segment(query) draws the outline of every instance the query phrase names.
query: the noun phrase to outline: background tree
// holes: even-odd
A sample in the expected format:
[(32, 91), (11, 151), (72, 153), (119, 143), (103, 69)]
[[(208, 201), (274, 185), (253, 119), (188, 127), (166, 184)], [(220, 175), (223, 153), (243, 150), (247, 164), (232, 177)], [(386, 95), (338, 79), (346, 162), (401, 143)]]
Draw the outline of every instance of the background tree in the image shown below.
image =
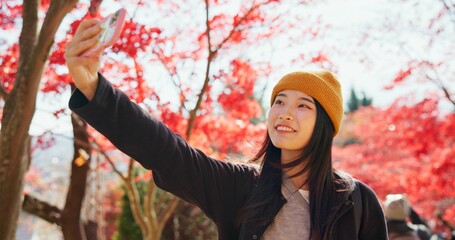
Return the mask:
[[(86, 124), (73, 114), (71, 118), (74, 139), (73, 144), (74, 152), (71, 171), (71, 176), (64, 206), (60, 208), (35, 196), (26, 194), (22, 202), (24, 210), (45, 220), (61, 227), (63, 235), (66, 239), (96, 239), (96, 225), (94, 221), (88, 221), (80, 222), (81, 210), (85, 195), (86, 185), (86, 181), (90, 164), (90, 156), (86, 153), (91, 151), (86, 128)], [(21, 10), (35, 12), (38, 16), (41, 11), (49, 11), (45, 19), (53, 17), (57, 13), (62, 18), (68, 10), (64, 8), (58, 9), (64, 5), (53, 5), (48, 1), (41, 1), (39, 6), (34, 9), (30, 6), (22, 5), (18, 2), (9, 2), (6, 4), (2, 4), (2, 18), (6, 24), (1, 26), (7, 29), (11, 29), (18, 18)], [(19, 55), (18, 51), (7, 51), (2, 60), (1, 69), (8, 74), (3, 75), (1, 89), (4, 96), (8, 96), (10, 90), (13, 94), (12, 88), (13, 84), (17, 83), (16, 74)], [(54, 74), (50, 70), (49, 65), (53, 65), (56, 60), (55, 54), (63, 51), (54, 51), (47, 68), (44, 68), (44, 84), (39, 86), (42, 93), (52, 92), (60, 94), (62, 90), (61, 86), (47, 85), (46, 77), (53, 80)], [(42, 135), (37, 137), (36, 145), (31, 149), (38, 148), (47, 148), (53, 140), (52, 132), (47, 131)], [(54, 20), (45, 20), (42, 26), (37, 27), (44, 31), (57, 29), (59, 22), (51, 22)], [(100, 1), (92, 1), (90, 8), (90, 14), (96, 15)], [(39, 43), (31, 49), (39, 55), (50, 50), (49, 48), (41, 48)], [(33, 81), (40, 81), (42, 77), (38, 74), (37, 76), (27, 76), (30, 85)], [(53, 114), (58, 117), (64, 114), (63, 109), (59, 109)], [(27, 128), (27, 121), (19, 121), (22, 128)], [(39, 18), (29, 20), (31, 24), (38, 24)], [(17, 43), (13, 43), (10, 49), (17, 50)], [(9, 227), (15, 231), (14, 224), (11, 225), (5, 224), (4, 227)], [(46, 42), (52, 40), (44, 37), (37, 42), (42, 41)], [(75, 5), (77, 1), (64, 3), (68, 5)], [(41, 64), (28, 63), (39, 68)], [(43, 140), (43, 135), (47, 135), (48, 141)], [(21, 31), (33, 31), (28, 27)], [(14, 86), (19, 89), (20, 84)], [(22, 10), (27, 7), (29, 10)], [(12, 196), (17, 193), (10, 193)], [(21, 182), (15, 182), (14, 185)], [(10, 229), (4, 231), (7, 233)], [(62, 60), (61, 56), (58, 61)], [(49, 34), (47, 32), (41, 34)], [(7, 110), (5, 106), (5, 114)], [(27, 21), (23, 24), (28, 24)], [(29, 67), (24, 65), (24, 68)], [(29, 111), (26, 116), (30, 114)]]
[(437, 214), (442, 214), (442, 219), (454, 225), (454, 212), (455, 200), (453, 180), (455, 148), (454, 149), (455, 138), (449, 129), (455, 127), (455, 113), (441, 114), (437, 107), (438, 103), (437, 98), (429, 98), (413, 104), (411, 99), (401, 99), (385, 109), (375, 108), (363, 108), (349, 115), (349, 120), (357, 123), (353, 125), (349, 125), (342, 131), (352, 131), (358, 141), (342, 148), (334, 148), (336, 166), (351, 173), (356, 177), (368, 183), (376, 192), (381, 199), (385, 199), (386, 195), (392, 193), (406, 193), (417, 212), (430, 222), (436, 231), (445, 230)]
[[(366, 66), (371, 66), (370, 70), (374, 72), (376, 69), (384, 72), (383, 76), (390, 80), (384, 82), (384, 88), (391, 91), (393, 90), (402, 91), (402, 95), (411, 94), (417, 96), (431, 97), (435, 93), (440, 97), (440, 104), (451, 105), (453, 110), (455, 106), (454, 92), (455, 88), (453, 81), (455, 62), (451, 59), (455, 57), (453, 38), (455, 26), (455, 9), (454, 4), (444, 0), (432, 1), (404, 0), (399, 8), (381, 9), (388, 14), (374, 25), (369, 26), (369, 29), (362, 32), (364, 38), (360, 38), (360, 45), (367, 47), (366, 52), (362, 61)], [(378, 64), (377, 52), (372, 50), (379, 45), (382, 52), (387, 52), (389, 57), (394, 59), (394, 64)], [(413, 11), (416, 15), (401, 14), (405, 11)], [(378, 33), (385, 31), (389, 32), (382, 36)]]
[(349, 98), (347, 102), (347, 112), (353, 112), (359, 109), (359, 107), (364, 106), (368, 106), (372, 104), (372, 98), (368, 98), (365, 93), (366, 92), (362, 92), (362, 96), (363, 95), (361, 98), (357, 97), (357, 95), (354, 88), (351, 88), (351, 90)]
[[(405, 83), (416, 84), (429, 83), (433, 90), (433, 92), (437, 92), (441, 99), (449, 103), (455, 110), (455, 100), (454, 95), (455, 89), (454, 84), (450, 84), (453, 80), (453, 75), (450, 75), (453, 71), (455, 64), (452, 60), (455, 55), (453, 48), (454, 44), (451, 38), (455, 28), (455, 9), (454, 4), (447, 1), (441, 0), (430, 4), (438, 4), (437, 8), (432, 7), (435, 10), (418, 20), (422, 24), (417, 24), (401, 15), (394, 19), (389, 20), (396, 21), (405, 23), (397, 26), (393, 30), (397, 32), (405, 30), (422, 31), (427, 34), (423, 34), (425, 46), (421, 51), (417, 51), (406, 43), (405, 40), (398, 38), (396, 42), (399, 47), (399, 51), (407, 57), (408, 61), (402, 64), (401, 68), (397, 72), (395, 77), (391, 83), (386, 88), (390, 89), (398, 85)], [(414, 0), (407, 0), (406, 4), (413, 7), (415, 11), (423, 13), (429, 6)], [(435, 56), (436, 52), (441, 51), (441, 47), (445, 54), (439, 57)]]
[[(265, 61), (253, 62), (247, 51), (237, 51), (244, 46), (250, 47), (253, 42), (257, 44), (269, 44), (273, 36), (284, 32), (289, 27), (295, 26), (301, 19), (297, 10), (291, 8), (307, 2), (295, 1), (275, 12), (266, 14), (266, 10), (280, 6), (280, 1), (259, 1), (243, 2), (239, 5), (237, 13), (225, 13), (221, 11), (229, 3), (220, 1), (210, 2), (206, 1), (202, 11), (194, 11), (194, 6), (200, 6), (200, 2), (186, 5), (154, 5), (156, 12), (165, 12), (167, 16), (184, 13), (190, 18), (195, 19), (202, 28), (189, 28), (178, 21), (174, 22), (176, 31), (162, 32), (161, 28), (147, 26), (131, 20), (125, 25), (125, 34), (120, 42), (112, 48), (112, 52), (121, 54), (105, 61), (105, 68), (118, 68), (111, 72), (131, 73), (127, 68), (134, 69), (134, 83), (131, 87), (131, 76), (122, 77), (116, 84), (125, 89), (135, 101), (140, 103), (163, 119), (167, 124), (186, 137), (190, 142), (211, 154), (222, 158), (223, 154), (241, 153), (246, 154), (247, 148), (243, 143), (245, 138), (257, 139), (257, 135), (263, 126), (250, 123), (251, 116), (258, 118), (259, 105), (253, 96), (254, 82), (271, 72), (271, 65)], [(160, 97), (145, 82), (145, 72), (140, 60), (148, 50), (154, 55), (151, 60), (162, 65), (160, 72), (170, 76), (169, 80), (175, 83), (176, 92), (181, 105), (177, 110), (159, 101)], [(45, 80), (42, 86), (43, 93), (52, 89), (60, 94), (66, 89), (70, 80), (65, 72), (59, 65), (64, 65), (63, 55), (64, 45), (80, 21), (78, 19), (71, 27), (69, 35), (56, 44), (55, 50), (51, 55), (49, 67), (45, 71)], [(19, 83), (11, 78), (2, 78), (2, 96), (8, 96), (3, 109), (2, 125), (9, 126), (9, 104), (16, 101), (9, 101), (9, 92), (14, 93), (12, 86)], [(65, 213), (49, 206), (49, 212), (41, 214), (29, 203), (42, 205), (46, 203), (27, 197), (26, 203), (27, 209), (52, 222), (57, 223), (63, 219), (51, 219), (44, 216), (50, 213)], [(9, 50), (2, 62), (3, 68), (9, 77), (18, 77), (15, 73), (15, 51)], [(12, 3), (7, 5), (8, 11), (3, 14), (10, 21), (8, 27), (12, 27), (15, 23), (13, 16), (8, 16), (12, 12), (18, 13), (21, 8), (28, 9), (26, 5)], [(301, 40), (293, 42), (298, 44), (317, 35), (315, 31), (305, 31), (286, 36)], [(81, 159), (80, 147), (76, 147), (74, 158), (75, 167), (86, 166), (89, 159)], [(210, 131), (225, 128), (232, 130), (230, 135), (221, 134), (214, 136)], [(131, 19), (135, 19), (136, 13), (140, 14), (138, 6), (146, 6), (143, 2), (135, 3), (136, 10), (130, 9)], [(328, 58), (309, 58), (300, 64), (324, 62)], [(227, 56), (220, 59), (221, 52), (231, 48), (238, 56)], [(33, 75), (35, 90), (37, 91), (42, 74)], [(34, 112), (36, 93), (27, 95), (35, 100), (26, 103)], [(50, 19), (55, 10), (52, 2), (45, 18)], [(78, 225), (79, 214), (74, 214), (71, 221), (62, 221)], [(1, 196), (20, 195), (20, 190), (8, 191)], [(47, 50), (46, 56), (41, 58), (43, 67), (49, 52), (49, 48), (40, 48), (36, 51)], [(21, 123), (27, 133), (31, 122), (17, 121)], [(277, 16), (284, 13), (289, 14), (290, 18), (282, 21)], [(10, 234), (15, 225), (2, 224)], [(37, 25), (39, 19), (36, 15), (30, 23)], [(219, 111), (218, 115), (206, 116), (210, 111)], [(174, 43), (178, 42), (189, 49), (183, 50)], [(80, 234), (63, 234), (70, 237), (79, 238)], [(127, 64), (118, 64), (119, 57), (124, 59)], [(42, 1), (43, 8), (49, 7), (49, 2)], [(62, 20), (66, 13), (56, 12)], [(86, 149), (89, 153), (91, 145), (82, 144)], [(195, 70), (188, 73), (188, 67), (183, 65), (189, 65)], [(42, 29), (48, 31), (45, 19)], [(51, 47), (54, 35), (47, 34), (53, 38), (47, 45)], [(10, 202), (20, 203), (20, 198)], [(267, 46), (267, 53), (274, 51)], [(218, 66), (212, 64), (216, 58)], [(66, 12), (72, 8), (64, 7)], [(206, 71), (195, 71), (203, 68)], [(32, 67), (40, 67), (38, 63)], [(31, 121), (33, 114), (27, 119)], [(2, 133), (8, 129), (3, 127)], [(23, 172), (17, 176), (22, 178)], [(29, 21), (23, 21), (25, 26)], [(226, 90), (219, 93), (226, 86)], [(1, 170), (7, 172), (6, 167)], [(243, 53), (239, 58), (238, 53)]]
[[(21, 208), (22, 198), (23, 177), (30, 163), (30, 139), (28, 132), (35, 110), (36, 98), (39, 88), (40, 79), (58, 28), (65, 15), (76, 5), (77, 1), (51, 1), (47, 14), (42, 25), (38, 27), (38, 11), (41, 1), (32, 0), (24, 2), (22, 6), (4, 5), (14, 16), (22, 11), (22, 28), (18, 43), (10, 49), (18, 53), (11, 56), (18, 57), (17, 61), (6, 63), (4, 59), (1, 64), (10, 64), (14, 66), (8, 75), (2, 77), (1, 94), (4, 100), (3, 112), (1, 121), (2, 125), (0, 136), (0, 211), (3, 215), (2, 224), (0, 224), (0, 239), (14, 239), (18, 215)], [(11, 27), (12, 22), (6, 21), (2, 23), (2, 28)], [(2, 18), (9, 19), (2, 10)]]

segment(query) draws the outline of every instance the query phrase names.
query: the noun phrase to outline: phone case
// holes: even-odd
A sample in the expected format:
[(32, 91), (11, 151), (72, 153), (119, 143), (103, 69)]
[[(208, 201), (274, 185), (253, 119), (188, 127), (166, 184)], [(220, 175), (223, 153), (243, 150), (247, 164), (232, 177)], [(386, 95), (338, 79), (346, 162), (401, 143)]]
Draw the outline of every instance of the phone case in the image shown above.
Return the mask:
[(102, 49), (109, 47), (115, 43), (119, 37), (122, 31), (125, 19), (126, 13), (125, 9), (122, 8), (111, 14), (99, 22), (101, 30), (98, 36), (98, 42), (95, 47), (94, 47), (82, 55), (89, 56), (92, 52), (97, 52)]

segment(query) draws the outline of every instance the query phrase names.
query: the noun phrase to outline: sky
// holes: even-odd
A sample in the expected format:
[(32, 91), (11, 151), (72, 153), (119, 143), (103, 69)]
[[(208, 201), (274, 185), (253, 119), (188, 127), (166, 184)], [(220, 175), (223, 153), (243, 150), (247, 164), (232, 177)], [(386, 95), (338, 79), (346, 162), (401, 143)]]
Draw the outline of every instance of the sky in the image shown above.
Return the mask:
[[(392, 90), (385, 90), (384, 86), (388, 85), (400, 69), (406, 66), (409, 56), (426, 59), (430, 61), (451, 60), (451, 77), (454, 78), (455, 66), (455, 60), (445, 57), (449, 51), (453, 57), (455, 53), (455, 34), (454, 30), (455, 22), (447, 22), (447, 32), (443, 38), (438, 38), (440, 47), (432, 46), (430, 50), (427, 45), (431, 33), (423, 33), (431, 17), (436, 16), (440, 8), (440, 1), (425, 0), (413, 1), (365, 0), (330, 0), (316, 5), (311, 11), (320, 12), (324, 22), (328, 22), (331, 26), (325, 34), (326, 45), (330, 45), (331, 39), (333, 45), (346, 50), (341, 54), (333, 54), (334, 60), (343, 88), (343, 95), (346, 100), (349, 96), (352, 87), (359, 93), (363, 90), (367, 96), (372, 97), (374, 106), (385, 107), (392, 103), (397, 97), (415, 93), (417, 98), (424, 96), (428, 91), (437, 90), (434, 84), (421, 83), (417, 84), (411, 82), (403, 87), (398, 87)], [(358, 51), (368, 51), (369, 60), (363, 61), (359, 57)], [(363, 43), (368, 47), (361, 47), (359, 42), (367, 32), (370, 38)], [(441, 108), (448, 110), (454, 106), (442, 104)], [(392, 22), (399, 16), (402, 21), (398, 22)], [(451, 89), (455, 91), (455, 84), (452, 80)], [(409, 21), (414, 21), (413, 25), (409, 25)], [(391, 31), (383, 31), (387, 27)]]
[[(335, 46), (342, 52), (331, 56), (340, 78), (345, 103), (350, 95), (351, 88), (355, 89), (359, 95), (363, 91), (368, 97), (372, 97), (374, 106), (384, 107), (393, 102), (397, 97), (414, 94), (417, 98), (425, 95), (428, 91), (437, 90), (434, 84), (415, 83), (385, 91), (384, 86), (390, 83), (397, 71), (402, 68), (408, 56), (399, 46), (416, 56), (424, 56), (429, 60), (436, 60), (443, 59), (444, 55), (454, 56), (455, 45), (453, 41), (455, 34), (454, 22), (447, 22), (447, 29), (444, 38), (437, 43), (441, 48), (433, 47), (428, 50), (426, 46), (428, 39), (420, 33), (428, 22), (428, 18), (437, 14), (439, 1), (429, 0), (411, 1), (369, 0), (321, 0), (307, 6), (302, 14), (320, 14), (323, 21), (331, 25), (325, 32), (324, 44), (328, 47)], [(69, 123), (69, 117), (64, 117), (58, 121), (54, 121), (53, 112), (60, 108), (67, 108), (67, 100), (70, 95), (68, 91), (59, 101), (55, 101), (52, 97), (40, 95), (30, 134), (34, 135), (49, 129), (64, 134), (71, 132), (71, 127), (61, 122)], [(370, 36), (369, 40), (365, 43), (366, 47), (360, 45), (359, 41), (368, 29)], [(359, 59), (358, 51), (367, 51), (370, 59), (366, 60)], [(281, 69), (276, 74), (276, 80), (287, 71), (295, 70), (291, 67)], [(455, 65), (454, 60), (449, 66), (449, 77), (453, 78)], [(441, 103), (442, 111), (448, 111), (452, 109), (452, 105)], [(418, 24), (410, 28), (407, 21), (411, 19)], [(390, 22), (399, 15), (404, 22)], [(390, 32), (383, 31), (385, 24), (390, 24)], [(104, 3), (102, 7), (106, 12), (110, 5)], [(455, 89), (455, 84), (452, 80), (450, 89)], [(3, 34), (11, 34), (4, 32), (0, 32), (0, 38), (4, 38)], [(112, 4), (112, 9), (120, 7), (118, 5)], [(320, 47), (317, 42), (312, 44), (316, 47)], [(419, 21), (414, 20), (415, 16), (419, 16)], [(419, 6), (412, 6), (419, 1)], [(270, 93), (272, 89), (268, 89), (266, 94)], [(282, 54), (289, 54), (284, 50)], [(1, 46), (0, 51), (5, 50)]]

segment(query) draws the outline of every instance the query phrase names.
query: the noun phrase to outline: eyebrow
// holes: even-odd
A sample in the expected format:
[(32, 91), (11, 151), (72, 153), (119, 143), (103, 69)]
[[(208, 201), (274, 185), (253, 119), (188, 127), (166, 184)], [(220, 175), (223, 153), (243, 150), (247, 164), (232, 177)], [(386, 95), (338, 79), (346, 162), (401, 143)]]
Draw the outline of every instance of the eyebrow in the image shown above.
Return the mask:
[[(300, 97), (299, 100), (303, 100), (309, 102), (313, 104), (315, 104), (313, 100), (309, 98), (305, 97)], [(287, 97), (287, 95), (283, 93), (279, 93), (278, 95), (277, 93), (277, 97), (281, 96), (282, 97)]]

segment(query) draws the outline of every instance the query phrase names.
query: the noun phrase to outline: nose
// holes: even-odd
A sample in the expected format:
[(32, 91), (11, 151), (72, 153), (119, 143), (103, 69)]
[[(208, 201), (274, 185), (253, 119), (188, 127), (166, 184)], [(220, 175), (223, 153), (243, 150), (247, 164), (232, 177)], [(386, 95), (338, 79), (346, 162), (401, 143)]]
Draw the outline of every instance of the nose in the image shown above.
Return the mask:
[(279, 119), (282, 120), (286, 120), (288, 121), (293, 119), (292, 115), (287, 111), (282, 112), (279, 116)]
[(279, 118), (280, 120), (284, 120), (289, 121), (293, 119), (293, 111), (292, 107), (288, 106), (289, 105), (285, 105), (280, 109), (279, 114)]

